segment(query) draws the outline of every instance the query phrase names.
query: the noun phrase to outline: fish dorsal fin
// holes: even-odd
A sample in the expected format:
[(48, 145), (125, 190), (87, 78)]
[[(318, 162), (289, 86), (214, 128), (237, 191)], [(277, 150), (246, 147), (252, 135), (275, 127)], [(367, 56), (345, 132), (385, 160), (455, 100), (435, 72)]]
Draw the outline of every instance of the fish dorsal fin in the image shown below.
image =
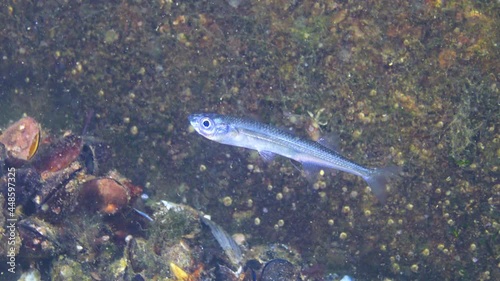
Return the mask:
[(268, 151), (258, 151), (259, 155), (263, 158), (265, 162), (270, 162), (275, 158), (276, 154), (272, 152)]
[(323, 146), (329, 149), (337, 152), (339, 149), (339, 140), (338, 136), (334, 135), (330, 135), (326, 137), (324, 136), (323, 136), (318, 139), (317, 142), (318, 143)]

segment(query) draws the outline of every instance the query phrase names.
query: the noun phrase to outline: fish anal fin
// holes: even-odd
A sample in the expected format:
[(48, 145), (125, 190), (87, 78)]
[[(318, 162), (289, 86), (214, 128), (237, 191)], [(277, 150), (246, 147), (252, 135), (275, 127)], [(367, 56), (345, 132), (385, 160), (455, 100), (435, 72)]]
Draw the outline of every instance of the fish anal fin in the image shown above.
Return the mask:
[(264, 159), (265, 162), (270, 162), (275, 158), (276, 154), (272, 152), (266, 151), (258, 151), (260, 156)]
[(325, 169), (324, 167), (309, 163), (301, 163), (302, 165), (303, 173), (308, 181), (311, 183), (315, 183), (316, 182), (318, 178), (318, 174), (323, 170)]

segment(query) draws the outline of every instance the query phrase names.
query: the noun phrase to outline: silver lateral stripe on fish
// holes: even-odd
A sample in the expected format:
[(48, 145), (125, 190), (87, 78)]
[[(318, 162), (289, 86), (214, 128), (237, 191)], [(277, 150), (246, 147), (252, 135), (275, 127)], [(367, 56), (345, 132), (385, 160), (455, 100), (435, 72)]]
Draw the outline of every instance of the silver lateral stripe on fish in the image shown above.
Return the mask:
[(296, 137), (291, 134), (277, 128), (251, 120), (235, 117), (210, 113), (190, 114), (189, 119), (191, 124), (198, 133), (206, 138), (220, 143), (257, 150), (261, 156), (267, 159), (271, 159), (276, 154), (292, 159), (301, 163), (304, 168), (332, 168), (360, 176), (368, 183), (374, 193), (380, 201), (385, 202), (386, 196), (386, 184), (389, 177), (396, 174), (398, 167), (378, 168), (367, 168), (345, 158), (334, 151), (316, 142), (309, 140)]

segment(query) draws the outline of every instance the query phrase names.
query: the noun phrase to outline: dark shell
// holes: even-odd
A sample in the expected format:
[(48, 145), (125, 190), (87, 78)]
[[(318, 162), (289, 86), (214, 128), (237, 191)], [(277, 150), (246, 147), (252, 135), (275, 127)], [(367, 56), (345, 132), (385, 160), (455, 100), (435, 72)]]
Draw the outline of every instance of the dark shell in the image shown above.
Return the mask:
[(137, 273), (141, 272), (147, 268), (147, 263), (145, 257), (147, 257), (152, 253), (148, 247), (146, 240), (133, 238), (128, 241), (127, 247), (127, 252), (129, 261), (133, 271)]
[(20, 251), (21, 256), (42, 258), (55, 256), (61, 253), (63, 249), (58, 241), (59, 231), (55, 226), (36, 218), (28, 218), (18, 222), (17, 225), (22, 244)]
[(88, 174), (96, 175), (102, 170), (102, 166), (111, 158), (112, 153), (111, 148), (108, 144), (104, 143), (95, 142), (91, 140), (89, 143), (84, 143), (80, 155), (80, 160), (84, 166)]
[(96, 153), (94, 147), (84, 144), (83, 146), (80, 154), (80, 158), (86, 170), (89, 174), (96, 175), (99, 169), (99, 164), (97, 160)]
[(24, 214), (29, 215), (35, 211), (35, 205), (33, 201), (32, 201), (36, 193), (42, 189), (42, 185), (41, 178), (38, 172), (31, 168), (23, 168), (19, 169), (16, 169), (15, 175), (16, 177), (16, 190), (15, 194), (16, 198), (16, 205), (22, 205)]
[(74, 161), (74, 163), (62, 170), (50, 174), (50, 176), (44, 179), (42, 173), (42, 187), (38, 189), (33, 200), (37, 205), (37, 214), (42, 215), (45, 220), (53, 222), (59, 221), (64, 218), (63, 213), (70, 212), (75, 208), (79, 185), (79, 180), (77, 176), (82, 169), (80, 163)]
[(294, 265), (288, 261), (283, 259), (275, 259), (268, 262), (263, 268), (260, 280), (263, 281), (287, 281), (300, 280), (299, 277), (298, 271)]

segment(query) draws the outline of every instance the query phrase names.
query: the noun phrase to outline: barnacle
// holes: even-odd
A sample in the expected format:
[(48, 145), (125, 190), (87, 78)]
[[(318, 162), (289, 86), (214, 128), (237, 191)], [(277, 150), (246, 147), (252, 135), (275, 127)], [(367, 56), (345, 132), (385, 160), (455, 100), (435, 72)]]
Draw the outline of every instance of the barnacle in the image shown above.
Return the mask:
[(309, 115), (318, 125), (322, 126), (326, 126), (328, 123), (328, 121), (326, 120), (321, 120), (322, 114), (326, 109), (327, 108), (321, 108), (318, 110), (314, 113), (307, 111)]
[(321, 116), (325, 108), (321, 108), (321, 109), (315, 111), (315, 113), (308, 111), (307, 112), (310, 117), (306, 124), (306, 129), (307, 133), (311, 139), (317, 141), (321, 136), (321, 130), (320, 126), (324, 126), (328, 124), (328, 121), (324, 120), (321, 120)]

